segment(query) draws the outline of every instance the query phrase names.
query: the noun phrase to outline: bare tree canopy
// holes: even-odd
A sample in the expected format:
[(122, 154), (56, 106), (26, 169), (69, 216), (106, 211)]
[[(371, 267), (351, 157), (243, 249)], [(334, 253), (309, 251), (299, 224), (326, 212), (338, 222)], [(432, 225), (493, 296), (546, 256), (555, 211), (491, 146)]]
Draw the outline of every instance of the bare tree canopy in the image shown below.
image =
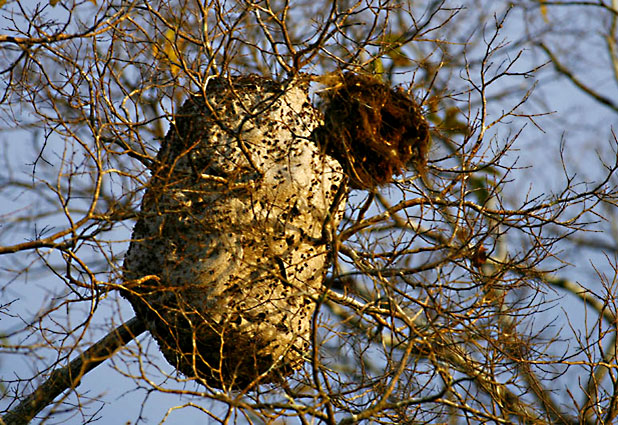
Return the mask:
[(612, 424), (618, 415), (617, 301), (618, 289), (618, 141), (613, 127), (618, 121), (618, 1), (438, 1), (306, 0), (30, 1), (0, 0), (0, 161), (0, 408), (2, 424), (83, 423), (392, 424), (441, 423)]

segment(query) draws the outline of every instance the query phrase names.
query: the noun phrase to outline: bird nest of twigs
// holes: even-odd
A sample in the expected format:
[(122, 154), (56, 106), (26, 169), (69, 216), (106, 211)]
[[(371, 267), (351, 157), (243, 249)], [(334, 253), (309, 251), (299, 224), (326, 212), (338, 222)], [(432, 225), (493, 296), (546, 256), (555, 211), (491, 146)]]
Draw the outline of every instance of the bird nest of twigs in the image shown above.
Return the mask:
[(394, 89), (380, 81), (375, 77), (350, 73), (329, 75), (318, 79), (327, 86), (318, 93), (322, 100), (321, 107), (324, 117), (324, 125), (315, 132), (317, 142), (326, 152), (341, 163), (349, 177), (351, 186), (357, 189), (369, 189), (392, 182), (393, 176), (400, 174), (413, 165), (420, 174), (424, 173), (430, 140), (429, 135), (429, 127), (421, 112), (420, 108), (413, 98), (402, 90)]

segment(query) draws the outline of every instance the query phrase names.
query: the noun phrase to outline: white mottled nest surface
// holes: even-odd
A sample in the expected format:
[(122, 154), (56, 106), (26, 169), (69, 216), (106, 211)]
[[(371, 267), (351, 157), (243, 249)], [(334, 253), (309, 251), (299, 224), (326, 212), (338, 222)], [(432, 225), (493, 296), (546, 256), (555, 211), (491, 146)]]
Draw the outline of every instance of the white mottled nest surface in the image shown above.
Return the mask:
[(230, 80), (218, 79), (209, 82), (206, 99), (200, 96), (191, 97), (181, 109), (161, 148), (125, 261), (125, 279), (130, 282), (152, 274), (159, 277), (130, 286), (125, 293), (139, 317), (143, 319), (167, 360), (185, 375), (202, 379), (209, 385), (220, 388), (245, 388), (254, 382), (265, 383), (279, 380), (301, 365), (310, 348), (312, 317), (329, 261), (329, 251), (323, 238), (324, 226), (336, 226), (342, 215), (345, 201), (342, 169), (337, 161), (323, 154), (311, 139), (312, 132), (321, 122), (319, 114), (308, 101), (306, 86), (296, 84), (286, 88), (272, 81), (256, 77), (242, 77)]

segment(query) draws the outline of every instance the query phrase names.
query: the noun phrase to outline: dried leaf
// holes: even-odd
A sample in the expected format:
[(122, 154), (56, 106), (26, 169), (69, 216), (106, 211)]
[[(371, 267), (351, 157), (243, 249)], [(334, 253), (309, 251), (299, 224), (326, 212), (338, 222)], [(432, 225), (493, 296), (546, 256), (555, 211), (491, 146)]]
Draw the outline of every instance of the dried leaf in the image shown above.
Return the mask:
[(548, 9), (545, 3), (545, 1), (541, 0), (540, 1), (540, 10), (542, 17), (545, 22), (549, 22), (548, 15)]
[(173, 76), (177, 76), (181, 69), (179, 65), (180, 61), (180, 55), (182, 52), (185, 44), (183, 40), (178, 38), (175, 29), (167, 29), (164, 34), (161, 41), (153, 46), (153, 55), (161, 64), (162, 68), (169, 68)]

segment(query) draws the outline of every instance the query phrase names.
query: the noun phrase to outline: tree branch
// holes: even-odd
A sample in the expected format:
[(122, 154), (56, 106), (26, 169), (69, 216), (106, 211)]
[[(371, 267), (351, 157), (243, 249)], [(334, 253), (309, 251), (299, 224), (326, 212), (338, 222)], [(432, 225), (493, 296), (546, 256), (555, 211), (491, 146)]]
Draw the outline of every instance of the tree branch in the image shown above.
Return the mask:
[(84, 375), (115, 354), (117, 350), (123, 347), (146, 330), (145, 326), (142, 321), (134, 317), (105, 336), (68, 365), (52, 372), (49, 378), (19, 404), (0, 419), (0, 424), (9, 425), (24, 425), (29, 423), (40, 411), (53, 402), (55, 398), (67, 389), (76, 387)]
[(548, 55), (557, 72), (568, 79), (582, 91), (600, 103), (618, 112), (618, 104), (608, 97), (602, 95), (586, 85), (578, 78), (565, 66), (560, 62), (555, 54), (543, 43), (539, 43), (539, 47)]

